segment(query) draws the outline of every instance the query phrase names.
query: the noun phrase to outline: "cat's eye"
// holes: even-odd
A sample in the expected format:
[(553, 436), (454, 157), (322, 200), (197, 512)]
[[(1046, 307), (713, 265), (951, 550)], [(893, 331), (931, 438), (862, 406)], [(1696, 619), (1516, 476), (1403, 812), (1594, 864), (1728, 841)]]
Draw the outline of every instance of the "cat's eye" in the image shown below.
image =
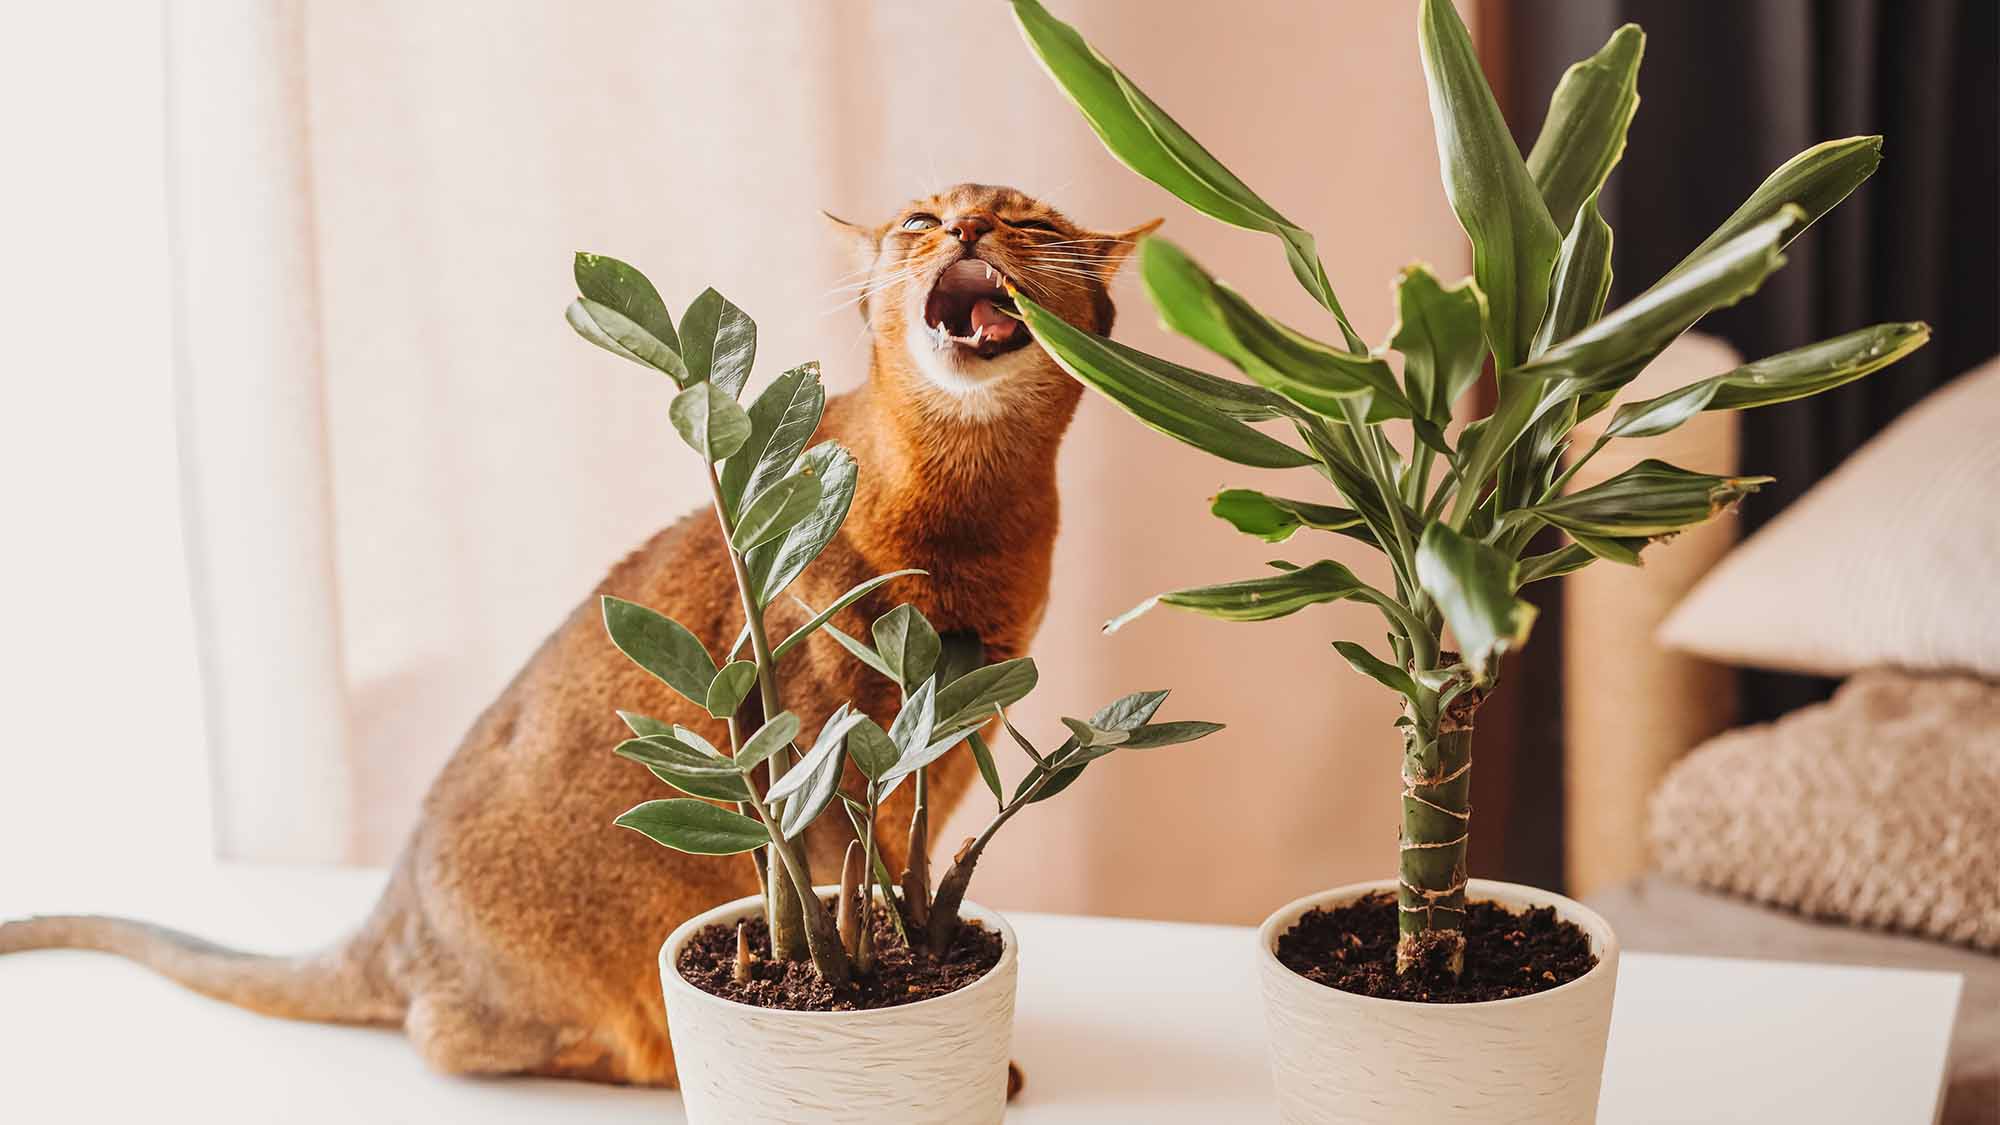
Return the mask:
[(1017, 229), (1043, 231), (1055, 233), (1059, 230), (1053, 223), (1038, 219), (1012, 219), (1008, 221), (1009, 225)]
[(925, 231), (937, 228), (940, 224), (940, 220), (935, 216), (925, 213), (919, 213), (907, 217), (901, 224), (901, 229), (905, 231)]

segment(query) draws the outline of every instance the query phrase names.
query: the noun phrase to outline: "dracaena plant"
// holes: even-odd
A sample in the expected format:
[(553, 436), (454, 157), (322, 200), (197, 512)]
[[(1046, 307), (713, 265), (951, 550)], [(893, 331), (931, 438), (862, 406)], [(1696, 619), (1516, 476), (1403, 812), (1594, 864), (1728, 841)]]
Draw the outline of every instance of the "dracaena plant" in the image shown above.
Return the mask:
[[(816, 363), (785, 371), (746, 408), (738, 403), (755, 358), (756, 326), (748, 316), (712, 289), (700, 294), (676, 324), (650, 281), (635, 268), (605, 255), (577, 254), (573, 270), (579, 294), (566, 319), (587, 341), (668, 377), (678, 389), (668, 410), (673, 426), (703, 467), (746, 623), (719, 659), (690, 629), (660, 613), (614, 596), (603, 598), (604, 624), (613, 643), (639, 666), (727, 728), (727, 753), (688, 727), (621, 710), (632, 736), (614, 749), (686, 796), (643, 802), (614, 821), (684, 853), (715, 856), (750, 853), (763, 889), (773, 958), (809, 962), (821, 978), (838, 986), (873, 968), (872, 936), (865, 909), (879, 891), (896, 929), (913, 950), (941, 957), (956, 938), (966, 886), (987, 842), (1020, 810), (1066, 789), (1090, 762), (1112, 750), (1190, 742), (1221, 728), (1213, 723), (1151, 721), (1166, 692), (1128, 695), (1085, 721), (1065, 720), (1074, 734), (1054, 752), (1043, 755), (1008, 725), (1031, 765), (1011, 796), (1005, 794), (990, 750), (978, 731), (1033, 689), (1038, 672), (1028, 657), (981, 665), (977, 646), (946, 642), (916, 607), (902, 604), (873, 622), (871, 645), (837, 629), (831, 619), (892, 579), (925, 574), (910, 568), (869, 578), (820, 609), (801, 603), (808, 620), (775, 644), (767, 626), (768, 610), (839, 532), (855, 492), (856, 466), (848, 452), (830, 440), (807, 449), (826, 402)], [(887, 728), (845, 703), (824, 716), (808, 747), (797, 744), (806, 718), (784, 707), (783, 658), (821, 630), (900, 687), (901, 705)], [(939, 758), (965, 744), (997, 805), (988, 827), (961, 847), (933, 891), (928, 872), (927, 771)], [(838, 804), (854, 833), (833, 911), (819, 897), (801, 834)], [(889, 793), (913, 777), (916, 797), (909, 833), (911, 863), (896, 886), (876, 849), (878, 813)], [(841, 789), (850, 762), (862, 781), (858, 798)], [(750, 957), (739, 928), (738, 975), (747, 974)], [(753, 691), (760, 706), (744, 708)]]
[[(1026, 42), (1114, 156), (1200, 211), (1227, 224), (1277, 236), (1293, 274), (1329, 316), (1335, 342), (1276, 321), (1169, 241), (1149, 237), (1139, 249), (1141, 279), (1164, 324), (1227, 361), (1247, 382), (1197, 371), (1073, 328), (1018, 293), (1020, 311), (1042, 345), (1069, 372), (1156, 430), (1241, 466), (1312, 470), (1332, 486), (1329, 497), (1300, 500), (1239, 487), (1214, 497), (1213, 512), (1250, 535), (1276, 543), (1305, 528), (1355, 539), (1386, 556), (1393, 585), (1377, 588), (1334, 560), (1159, 595), (1106, 626), (1113, 630), (1158, 602), (1229, 620), (1262, 621), (1344, 598), (1376, 606), (1388, 626), (1386, 651), (1339, 640), (1341, 657), (1403, 698), (1398, 968), (1462, 965), (1472, 726), (1504, 653), (1524, 643), (1535, 614), (1520, 588), (1603, 559), (1635, 565), (1646, 546), (1714, 515), (1771, 478), (1715, 476), (1650, 459), (1591, 488), (1566, 492), (1570, 476), (1609, 441), (1666, 434), (1703, 410), (1744, 410), (1827, 391), (1888, 365), (1929, 338), (1923, 323), (1881, 324), (1760, 360), (1615, 411), (1589, 447), (1571, 449), (1570, 435), (1703, 315), (1746, 297), (1783, 263), (1782, 248), (1863, 181), (1880, 161), (1879, 136), (1823, 142), (1785, 163), (1681, 263), (1623, 305), (1607, 311), (1612, 235), (1596, 204), (1599, 190), (1621, 155), (1635, 107), (1644, 33), (1630, 24), (1562, 77), (1531, 153), (1521, 157), (1450, 0), (1421, 0), (1418, 31), (1444, 189), (1472, 246), (1473, 276), (1445, 284), (1419, 263), (1396, 280), (1397, 322), (1383, 348), (1371, 350), (1343, 312), (1314, 239), (1236, 177), (1113, 64), (1036, 0), (1012, 0)], [(1498, 386), (1490, 414), (1457, 424), (1454, 410), (1490, 362)], [(1549, 528), (1561, 537), (1555, 549), (1527, 554)], [(1406, 442), (1384, 426), (1407, 426)]]

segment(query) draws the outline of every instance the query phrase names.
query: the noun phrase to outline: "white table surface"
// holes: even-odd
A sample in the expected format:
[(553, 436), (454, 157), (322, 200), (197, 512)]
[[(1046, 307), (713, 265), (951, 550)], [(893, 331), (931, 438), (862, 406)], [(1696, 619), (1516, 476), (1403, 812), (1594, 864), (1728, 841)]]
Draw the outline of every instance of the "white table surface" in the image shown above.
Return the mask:
[[(0, 958), (0, 1119), (25, 1123), (149, 1119), (231, 1122), (673, 1122), (682, 1120), (677, 1094), (537, 1080), (463, 1080), (431, 1075), (397, 1033), (266, 1020), (187, 993), (140, 969), (103, 955), (43, 952)], [(1707, 1122), (1921, 1125), (1934, 1121), (1960, 978), (1954, 974), (1627, 954), (1622, 962), (1599, 1120), (1607, 1124)], [(1034, 1125), (1080, 1122), (1213, 1123), (1271, 1120), (1273, 1112), (1250, 929), (1009, 913), (1023, 943), (1014, 1052), (1028, 1083), (1009, 1120)], [(124, 871), (54, 884), (34, 876), (33, 857), (10, 856), (0, 877), (0, 916), (62, 911), (132, 913), (249, 948), (292, 952), (329, 941), (364, 914), (383, 878), (372, 871), (238, 867), (192, 873)]]

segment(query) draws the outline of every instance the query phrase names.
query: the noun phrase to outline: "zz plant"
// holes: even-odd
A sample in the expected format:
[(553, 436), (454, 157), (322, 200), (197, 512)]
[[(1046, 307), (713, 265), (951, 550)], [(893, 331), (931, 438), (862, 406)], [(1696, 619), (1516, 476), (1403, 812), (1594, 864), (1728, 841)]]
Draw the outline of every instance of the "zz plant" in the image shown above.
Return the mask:
[[(686, 796), (643, 802), (614, 821), (670, 848), (697, 855), (751, 854), (763, 892), (773, 959), (810, 963), (820, 978), (837, 987), (871, 970), (874, 955), (866, 907), (877, 891), (910, 949), (941, 958), (956, 938), (966, 886), (987, 843), (1016, 813), (1069, 787), (1091, 761), (1118, 748), (1150, 748), (1198, 739), (1222, 728), (1214, 723), (1152, 721), (1167, 692), (1144, 692), (1122, 698), (1085, 720), (1065, 719), (1073, 735), (1046, 755), (1006, 724), (1031, 766), (1009, 797), (980, 730), (1033, 690), (1039, 674), (1029, 657), (982, 665), (978, 646), (947, 642), (915, 606), (903, 604), (872, 622), (872, 645), (838, 630), (832, 619), (890, 580), (926, 572), (908, 568), (868, 578), (817, 611), (800, 601), (808, 620), (775, 644), (767, 624), (769, 609), (838, 534), (853, 498), (857, 472), (852, 456), (834, 441), (808, 446), (826, 403), (816, 363), (781, 373), (746, 409), (738, 400), (755, 361), (756, 327), (750, 317), (710, 288), (674, 322), (652, 283), (635, 268), (608, 256), (580, 253), (573, 264), (579, 295), (565, 314), (573, 329), (592, 343), (668, 377), (678, 389), (668, 413), (682, 440), (701, 461), (746, 623), (720, 660), (689, 628), (644, 606), (606, 595), (601, 606), (609, 638), (633, 662), (726, 727), (727, 754), (687, 726), (620, 711), (632, 736), (614, 749)], [(808, 747), (799, 749), (807, 719), (785, 707), (783, 659), (820, 630), (900, 688), (901, 705), (887, 728), (845, 703), (823, 717)], [(998, 809), (984, 830), (961, 847), (934, 889), (929, 881), (927, 770), (960, 744), (967, 746)], [(801, 837), (808, 827), (838, 804), (854, 833), (834, 910), (822, 903)], [(912, 777), (917, 801), (909, 829), (911, 864), (895, 887), (875, 845), (878, 818), (885, 798)], [(849, 763), (860, 780), (859, 797), (842, 791)], [(737, 974), (746, 975), (750, 956), (740, 928)]]
[[(1526, 641), (1535, 613), (1520, 588), (1604, 560), (1637, 565), (1643, 549), (1733, 504), (1771, 478), (1713, 476), (1651, 459), (1594, 486), (1566, 493), (1571, 475), (1609, 441), (1663, 435), (1702, 411), (1751, 409), (1827, 391), (1888, 365), (1928, 340), (1923, 323), (1885, 323), (1772, 356), (1615, 411), (1589, 448), (1571, 449), (1571, 434), (1704, 314), (1747, 297), (1783, 263), (1782, 248), (1867, 178), (1880, 160), (1880, 136), (1823, 142), (1785, 163), (1679, 265), (1620, 307), (1605, 310), (1611, 279), (1611, 231), (1597, 208), (1598, 191), (1621, 156), (1635, 107), (1644, 33), (1629, 24), (1560, 80), (1533, 150), (1520, 156), (1450, 0), (1421, 0), (1418, 33), (1445, 191), (1472, 245), (1473, 276), (1446, 285), (1419, 263), (1396, 280), (1397, 321), (1384, 348), (1370, 350), (1336, 300), (1313, 235), (1282, 215), (1220, 163), (1113, 64), (1036, 0), (1012, 0), (1027, 44), (1115, 158), (1204, 213), (1230, 225), (1277, 236), (1293, 274), (1329, 316), (1340, 341), (1328, 343), (1269, 317), (1170, 242), (1150, 237), (1138, 252), (1143, 283), (1164, 324), (1227, 361), (1249, 381), (1218, 378), (1075, 329), (1017, 292), (1017, 304), (1036, 337), (1068, 372), (1156, 430), (1236, 464), (1265, 469), (1310, 469), (1332, 485), (1338, 504), (1230, 488), (1213, 499), (1213, 512), (1245, 533), (1276, 543), (1305, 528), (1353, 539), (1386, 556), (1394, 586), (1378, 589), (1338, 562), (1272, 563), (1277, 573), (1161, 594), (1105, 626), (1112, 631), (1159, 602), (1231, 621), (1263, 621), (1343, 598), (1376, 606), (1388, 626), (1386, 654), (1344, 639), (1333, 645), (1350, 665), (1403, 699), (1398, 971), (1420, 964), (1462, 968), (1472, 728), (1505, 653)], [(1490, 362), (1498, 388), (1490, 414), (1456, 425), (1454, 410)], [(1563, 540), (1551, 550), (1527, 553), (1549, 528)], [(1296, 444), (1253, 424), (1279, 422)], [(1389, 422), (1407, 425), (1408, 441), (1392, 438)]]

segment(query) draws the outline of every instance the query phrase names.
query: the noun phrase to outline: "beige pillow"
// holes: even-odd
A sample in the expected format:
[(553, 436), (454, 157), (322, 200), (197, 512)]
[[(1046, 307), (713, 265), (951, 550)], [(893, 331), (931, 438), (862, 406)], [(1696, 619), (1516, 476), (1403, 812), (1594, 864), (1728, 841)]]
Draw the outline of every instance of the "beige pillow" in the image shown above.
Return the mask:
[(1799, 709), (1776, 722), (1722, 734), (1695, 749), (1667, 775), (1653, 795), (1648, 836), (1657, 866), (1675, 878), (1803, 912), (1866, 926), (1904, 931), (2000, 952), (2000, 873), (1992, 852), (2000, 833), (2000, 685), (1965, 676), (1926, 677), (1879, 670), (1854, 677), (1828, 702)]
[[(1939, 390), (1914, 407), (1718, 565), (1675, 609), (1658, 631), (1662, 643), (1726, 662), (1838, 676), (1873, 667), (1969, 671), (2000, 680), (2000, 360), (1994, 360)], [(1893, 368), (1874, 378), (1896, 378)]]

